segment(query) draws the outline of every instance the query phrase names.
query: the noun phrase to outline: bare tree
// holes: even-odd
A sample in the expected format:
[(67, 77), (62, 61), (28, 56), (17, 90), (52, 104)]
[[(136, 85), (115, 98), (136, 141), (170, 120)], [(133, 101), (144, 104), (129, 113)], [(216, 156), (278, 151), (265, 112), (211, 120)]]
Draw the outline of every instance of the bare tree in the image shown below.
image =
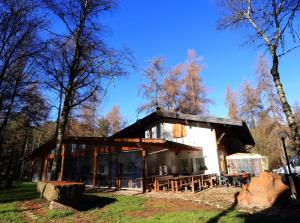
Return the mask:
[[(27, 90), (26, 94), (22, 98), (22, 107), (18, 115), (18, 119), (21, 124), (23, 132), (23, 140), (21, 148), (19, 154), (20, 155), (18, 168), (18, 176), (22, 176), (22, 171), (25, 160), (22, 158), (28, 149), (29, 142), (30, 138), (33, 138), (34, 130), (39, 127), (47, 120), (50, 110), (49, 106), (42, 95), (39, 90), (38, 85), (31, 85)], [(30, 142), (33, 143), (35, 142)]]
[(271, 72), (276, 89), (293, 138), (293, 140), (298, 151), (300, 151), (300, 138), (294, 115), (285, 95), (279, 72), (279, 58), (289, 52), (300, 46), (300, 40), (298, 32), (300, 5), (300, 0), (262, 0), (258, 1), (246, 0), (221, 0), (221, 5), (224, 15), (219, 24), (219, 28), (250, 26), (255, 33), (250, 37), (251, 42), (256, 38), (265, 45), (272, 58), (272, 65)]
[(251, 128), (255, 128), (256, 126), (256, 117), (258, 117), (258, 114), (262, 111), (263, 107), (261, 103), (260, 94), (258, 93), (260, 93), (257, 88), (252, 88), (250, 84), (247, 81), (243, 83), (241, 95), (241, 102), (240, 109), (241, 115), (248, 123)]
[(105, 118), (108, 122), (108, 135), (111, 135), (116, 133), (122, 129), (125, 125), (126, 123), (120, 112), (120, 110), (118, 106), (113, 106), (110, 112), (106, 114)]
[(147, 102), (138, 107), (138, 113), (144, 111), (149, 112), (153, 111), (159, 107), (161, 106), (161, 101), (159, 97), (160, 97), (162, 88), (162, 79), (164, 75), (164, 71), (162, 65), (163, 61), (163, 57), (154, 57), (156, 58), (152, 59), (149, 65), (144, 71), (144, 75), (146, 79), (146, 82), (141, 85), (140, 90), (141, 94), (148, 100)]
[(95, 136), (96, 132), (96, 115), (97, 105), (99, 101), (99, 98), (97, 92), (94, 92), (96, 93), (92, 96), (85, 102), (81, 105), (80, 114), (80, 118), (81, 122), (82, 132), (84, 136)]
[(109, 135), (109, 120), (105, 117), (101, 117), (100, 119), (99, 117), (97, 124), (98, 124), (97, 129), (98, 129), (97, 134), (98, 136), (103, 137), (108, 137)]
[(115, 4), (113, 0), (100, 0), (96, 1), (92, 0), (44, 0), (45, 3), (50, 11), (55, 14), (65, 27), (64, 32), (57, 35), (53, 42), (51, 54), (45, 68), (51, 81), (47, 82), (58, 91), (63, 88), (63, 97), (60, 117), (59, 118), (56, 143), (55, 158), (52, 166), (51, 175), (51, 179), (58, 179), (58, 173), (60, 165), (60, 157), (63, 140), (66, 128), (71, 110), (80, 105), (93, 95), (97, 91), (102, 92), (102, 87), (105, 82), (104, 79), (112, 79), (125, 74), (124, 67), (125, 59), (123, 54), (108, 47), (104, 44), (101, 36), (103, 30), (99, 23), (99, 16), (113, 8)]
[(180, 104), (180, 110), (185, 113), (194, 114), (199, 114), (207, 112), (207, 104), (212, 102), (208, 99), (206, 90), (202, 83), (199, 73), (202, 71), (203, 65), (201, 64), (202, 58), (198, 57), (194, 50), (188, 50), (188, 59), (185, 65), (185, 75), (183, 80), (183, 84), (184, 88)]
[(294, 112), (297, 125), (300, 126), (300, 106), (298, 102), (296, 102), (294, 106)]
[(237, 94), (231, 90), (230, 86), (227, 86), (226, 88), (225, 103), (226, 107), (227, 105), (228, 113), (228, 117), (232, 119), (239, 119), (238, 111), (237, 100)]
[(31, 0), (9, 0), (11, 1), (2, 0), (0, 3), (0, 83), (0, 152), (3, 144), (7, 125), (13, 111), (18, 107), (17, 104), (21, 97), (29, 86), (37, 81), (35, 69), (37, 57), (41, 52), (45, 45), (42, 42), (39, 36), (40, 29), (46, 25), (40, 13), (38, 13), (39, 5), (37, 1)]
[(141, 89), (140, 93), (148, 100), (147, 102), (138, 107), (138, 113), (144, 111), (149, 112), (153, 111), (162, 105), (160, 97), (162, 89), (162, 79), (164, 76), (164, 70), (162, 66), (163, 61), (163, 57), (154, 57), (156, 58), (152, 59), (149, 65), (144, 71), (143, 73), (146, 79), (146, 82), (141, 85)]
[(184, 66), (183, 64), (178, 64), (169, 72), (167, 72), (167, 76), (164, 79), (162, 87), (161, 96), (163, 107), (165, 107), (169, 110), (173, 110), (174, 111), (179, 109), (180, 107), (180, 99), (182, 92), (182, 87), (183, 81), (181, 78)]

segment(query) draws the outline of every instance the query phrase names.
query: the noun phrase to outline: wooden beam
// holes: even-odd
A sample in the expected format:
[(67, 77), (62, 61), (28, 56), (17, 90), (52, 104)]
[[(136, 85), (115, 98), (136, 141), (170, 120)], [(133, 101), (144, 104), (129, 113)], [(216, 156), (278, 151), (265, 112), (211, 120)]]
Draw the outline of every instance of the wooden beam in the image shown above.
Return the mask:
[(217, 141), (217, 145), (219, 145), (219, 144), (224, 136), (225, 136), (226, 133), (223, 132)]
[(148, 155), (151, 155), (163, 152), (170, 150), (168, 149), (163, 149), (161, 150), (148, 153)]

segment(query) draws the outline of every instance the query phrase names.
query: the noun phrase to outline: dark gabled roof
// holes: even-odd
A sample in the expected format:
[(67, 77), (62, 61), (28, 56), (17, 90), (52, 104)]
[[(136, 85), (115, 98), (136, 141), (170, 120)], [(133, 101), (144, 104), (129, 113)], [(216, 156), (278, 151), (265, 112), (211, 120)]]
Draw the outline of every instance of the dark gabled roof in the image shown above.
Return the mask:
[(195, 125), (201, 123), (206, 124), (209, 126), (216, 127), (226, 132), (229, 130), (234, 135), (248, 145), (255, 145), (254, 140), (245, 122), (241, 120), (235, 120), (231, 119), (219, 118), (209, 116), (195, 115), (186, 114), (175, 112), (164, 111), (158, 110), (141, 119), (137, 120), (136, 122), (113, 135), (111, 137), (115, 138), (126, 137), (144, 137), (145, 132), (146, 128), (157, 123), (162, 121), (167, 122), (173, 123), (180, 122), (184, 124), (191, 125)]

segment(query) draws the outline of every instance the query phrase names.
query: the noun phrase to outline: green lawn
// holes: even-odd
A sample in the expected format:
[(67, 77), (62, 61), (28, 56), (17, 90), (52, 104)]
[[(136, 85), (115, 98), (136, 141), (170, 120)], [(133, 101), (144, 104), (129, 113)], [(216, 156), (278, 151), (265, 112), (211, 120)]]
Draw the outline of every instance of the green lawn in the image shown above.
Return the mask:
[[(227, 223), (274, 222), (300, 222), (298, 218), (291, 216), (283, 218), (278, 212), (273, 215), (262, 213), (248, 215), (240, 213), (233, 208), (224, 211), (220, 211), (199, 206), (199, 210), (194, 208), (190, 210), (188, 206), (181, 211), (174, 209), (177, 203), (172, 202), (172, 208), (170, 202), (160, 203), (156, 203), (155, 198), (149, 198), (142, 196), (134, 196), (114, 195), (110, 193), (91, 193), (85, 194), (81, 202), (76, 207), (77, 211), (51, 211), (47, 209), (47, 204), (40, 199), (36, 189), (36, 185), (32, 183), (20, 183), (10, 190), (0, 191), (0, 222), (25, 222), (19, 205), (26, 200), (30, 200), (43, 207), (44, 211), (42, 215), (38, 216), (35, 221), (31, 220), (30, 222), (59, 222), (72, 222), (76, 221), (85, 222), (97, 222), (114, 223), (112, 222), (135, 223), (142, 222), (149, 223), (162, 222), (167, 223), (196, 222), (217, 223)], [(151, 205), (148, 204), (151, 200)]]
[(17, 183), (14, 187), (8, 190), (0, 190), (0, 222), (23, 222), (20, 215), (21, 213), (18, 207), (19, 202), (26, 200), (34, 199), (39, 197), (39, 195), (36, 191), (36, 184), (32, 183)]

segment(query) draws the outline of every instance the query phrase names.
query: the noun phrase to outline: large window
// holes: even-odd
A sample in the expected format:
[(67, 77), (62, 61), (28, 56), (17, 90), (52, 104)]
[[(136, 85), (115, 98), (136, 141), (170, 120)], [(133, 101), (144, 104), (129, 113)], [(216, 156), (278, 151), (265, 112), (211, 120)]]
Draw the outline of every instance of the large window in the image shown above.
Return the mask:
[(205, 160), (202, 156), (201, 158), (197, 158), (193, 159), (195, 160), (195, 172), (197, 172), (207, 170), (207, 168), (205, 164)]
[(182, 173), (187, 173), (188, 171), (188, 159), (180, 159), (180, 168)]

